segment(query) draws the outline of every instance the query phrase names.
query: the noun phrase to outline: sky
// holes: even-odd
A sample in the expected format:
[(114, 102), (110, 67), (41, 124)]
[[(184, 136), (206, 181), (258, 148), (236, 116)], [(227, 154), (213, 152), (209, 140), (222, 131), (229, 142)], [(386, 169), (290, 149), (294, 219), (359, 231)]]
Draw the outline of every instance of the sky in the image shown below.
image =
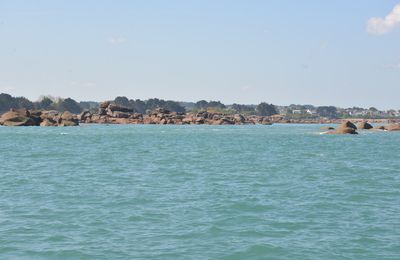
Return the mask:
[(219, 100), (227, 104), (235, 103), (254, 104), (265, 102), (281, 105), (298, 104), (374, 107), (382, 109), (400, 108), (400, 0), (302, 0), (140, 0), (46, 0), (0, 0), (0, 92), (36, 100), (43, 95), (70, 97), (79, 101), (86, 100), (99, 101), (112, 99), (120, 95), (135, 99), (161, 98), (180, 101)]

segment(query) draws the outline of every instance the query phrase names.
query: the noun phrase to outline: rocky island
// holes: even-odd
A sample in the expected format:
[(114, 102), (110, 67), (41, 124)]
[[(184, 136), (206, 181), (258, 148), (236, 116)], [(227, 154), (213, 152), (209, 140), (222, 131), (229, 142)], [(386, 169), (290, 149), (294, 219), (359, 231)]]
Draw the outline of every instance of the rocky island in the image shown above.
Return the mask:
[[(372, 108), (367, 110), (359, 108), (342, 109), (330, 106), (315, 107), (310, 105), (303, 105), (277, 106), (263, 102), (258, 105), (243, 105), (237, 104), (225, 105), (218, 101), (179, 102), (159, 99), (135, 100), (124, 97), (118, 97), (111, 101), (97, 102), (77, 102), (70, 98), (64, 99), (60, 98), (44, 97), (40, 101), (32, 102), (23, 97), (15, 97), (2, 93), (0, 97), (0, 115), (0, 125), (7, 126), (76, 126), (80, 124), (145, 124), (178, 125), (247, 125), (251, 124), (270, 125), (275, 123), (294, 124), (328, 124), (321, 129), (328, 134), (357, 134), (359, 130), (378, 131), (400, 131), (400, 118), (395, 110), (389, 110), (385, 112)], [(336, 129), (331, 125), (338, 125)]]
[(108, 101), (100, 104), (100, 107), (97, 113), (92, 113), (88, 111), (84, 111), (79, 114), (73, 114), (68, 111), (62, 112), (57, 111), (16, 109), (12, 109), (8, 112), (4, 113), (0, 118), (0, 125), (9, 126), (76, 126), (80, 123), (93, 124), (173, 124), (177, 125), (194, 124), (225, 125), (252, 124), (259, 124), (268, 125), (272, 124), (271, 118), (264, 116), (245, 116), (241, 114), (230, 115), (226, 115), (222, 113), (214, 113), (206, 111), (195, 113), (172, 112), (166, 109), (158, 108), (147, 114), (136, 113), (131, 109)]
[(200, 125), (204, 124), (213, 125), (244, 125), (253, 124), (270, 125), (274, 123), (311, 123), (340, 124), (337, 128), (330, 126), (325, 126), (321, 128), (327, 134), (358, 134), (357, 130), (394, 131), (400, 131), (400, 124), (396, 123), (374, 126), (364, 120), (358, 122), (358, 127), (353, 122), (346, 120), (321, 120), (317, 121), (303, 120), (285, 120), (278, 116), (248, 116), (241, 114), (228, 115), (223, 113), (204, 111), (200, 111), (196, 113), (172, 112), (163, 108), (157, 108), (148, 114), (136, 113), (130, 108), (116, 104), (110, 101), (106, 101), (101, 103), (97, 112), (84, 111), (79, 114), (74, 114), (68, 111), (61, 112), (54, 110), (39, 110), (13, 109), (3, 114), (0, 118), (0, 125), (7, 126), (77, 126), (81, 123), (90, 124), (133, 124), (190, 125)]

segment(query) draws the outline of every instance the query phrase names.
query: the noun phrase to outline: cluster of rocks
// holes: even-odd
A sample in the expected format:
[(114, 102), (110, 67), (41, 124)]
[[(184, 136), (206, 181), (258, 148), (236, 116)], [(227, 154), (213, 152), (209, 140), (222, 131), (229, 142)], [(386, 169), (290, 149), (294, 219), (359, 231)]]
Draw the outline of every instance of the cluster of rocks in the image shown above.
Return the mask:
[[(247, 116), (239, 114), (231, 115), (206, 111), (202, 111), (197, 113), (188, 113), (172, 112), (162, 108), (158, 108), (148, 114), (135, 113), (132, 109), (108, 101), (101, 103), (97, 113), (93, 113), (85, 111), (78, 115), (68, 112), (50, 111), (40, 110), (13, 109), (3, 114), (0, 118), (0, 125), (9, 126), (76, 126), (80, 123), (109, 124), (166, 124), (183, 125), (190, 124), (199, 125), (203, 124), (214, 125), (233, 125), (256, 124), (270, 125), (273, 123), (319, 123), (312, 121), (308, 122), (286, 121), (281, 117), (277, 116), (268, 117), (258, 116)], [(339, 122), (333, 121), (329, 123), (340, 123), (336, 129), (332, 127), (323, 127), (322, 130), (329, 134), (358, 134), (357, 130), (400, 131), (400, 123), (390, 123), (384, 126), (380, 125), (375, 127), (366, 121), (359, 121), (357, 126), (353, 122), (347, 121)], [(322, 124), (328, 122), (318, 122)]]
[(0, 125), (9, 126), (75, 126), (79, 125), (79, 121), (76, 115), (69, 112), (65, 112), (61, 113), (57, 111), (38, 111), (40, 110), (35, 111), (23, 109), (11, 109), (10, 111), (3, 114), (0, 118)]
[(148, 114), (135, 113), (132, 109), (106, 101), (100, 104), (100, 107), (98, 113), (91, 114), (90, 112), (86, 111), (78, 115), (78, 119), (85, 123), (116, 124), (177, 124), (175, 125), (191, 124), (229, 125), (252, 124), (261, 124), (268, 125), (272, 124), (271, 120), (267, 117), (255, 116), (246, 116), (239, 114), (231, 115), (227, 115), (220, 113), (215, 113), (204, 111), (197, 113), (190, 113), (172, 112), (162, 108), (155, 109), (155, 110)]
[(400, 124), (396, 123), (383, 126), (382, 125), (374, 126), (367, 122), (363, 121), (364, 122), (359, 122), (357, 126), (353, 123), (349, 121), (343, 121), (335, 130), (335, 128), (328, 126), (322, 127), (321, 130), (328, 131), (327, 134), (358, 134), (357, 130), (365, 130), (386, 131), (400, 131)]

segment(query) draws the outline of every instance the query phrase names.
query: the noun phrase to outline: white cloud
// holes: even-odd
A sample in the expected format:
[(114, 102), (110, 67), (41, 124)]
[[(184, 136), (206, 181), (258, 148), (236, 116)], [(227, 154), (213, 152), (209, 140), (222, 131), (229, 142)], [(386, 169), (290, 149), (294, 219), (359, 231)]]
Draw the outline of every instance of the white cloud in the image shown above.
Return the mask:
[(380, 35), (384, 34), (392, 30), (396, 27), (400, 25), (400, 3), (393, 8), (393, 9), (385, 18), (375, 17), (372, 18), (368, 20), (367, 25), (367, 32), (371, 34)]
[(385, 68), (392, 69), (400, 69), (400, 62), (397, 63), (389, 64), (388, 64), (384, 66)]
[(122, 37), (111, 37), (113, 38), (109, 38), (108, 41), (111, 44), (122, 44), (126, 42), (127, 41), (126, 38)]

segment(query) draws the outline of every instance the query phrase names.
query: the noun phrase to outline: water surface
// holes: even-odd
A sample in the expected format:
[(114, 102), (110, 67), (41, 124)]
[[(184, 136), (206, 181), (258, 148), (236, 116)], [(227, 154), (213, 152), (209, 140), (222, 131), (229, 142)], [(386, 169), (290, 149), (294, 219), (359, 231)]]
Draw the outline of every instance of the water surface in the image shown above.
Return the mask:
[(364, 132), (357, 136), (320, 135), (319, 125), (230, 126), (84, 125), (76, 128), (44, 128), (36, 127), (14, 128), (0, 127), (0, 259), (400, 259), (400, 133), (379, 132)]

